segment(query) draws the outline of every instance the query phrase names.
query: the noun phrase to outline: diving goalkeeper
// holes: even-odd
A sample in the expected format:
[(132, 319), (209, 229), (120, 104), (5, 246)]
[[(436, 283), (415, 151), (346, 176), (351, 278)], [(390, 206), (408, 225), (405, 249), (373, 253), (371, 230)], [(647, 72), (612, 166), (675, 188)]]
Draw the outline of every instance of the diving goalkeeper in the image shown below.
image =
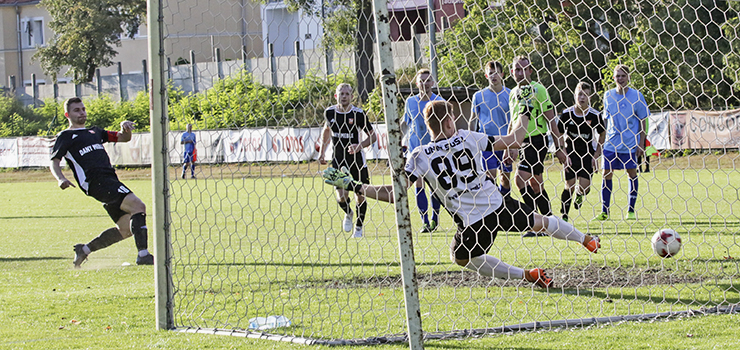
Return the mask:
[[(432, 101), (424, 108), (424, 118), (432, 137), (432, 142), (415, 149), (408, 158), (405, 167), (410, 184), (421, 178), (427, 183), (457, 224), (458, 228), (451, 245), (452, 255), (455, 263), (485, 276), (507, 279), (523, 279), (543, 288), (553, 287), (553, 282), (540, 267), (528, 270), (510, 265), (487, 253), (495, 240), (498, 231), (543, 231), (556, 238), (578, 242), (591, 252), (596, 253), (600, 246), (598, 237), (584, 234), (570, 224), (555, 216), (544, 216), (534, 212), (532, 208), (507, 196), (503, 197), (491, 179), (487, 177), (483, 166), (482, 151), (502, 150), (520, 147), (525, 136), (531, 107), (530, 96), (521, 96), (522, 106), (526, 111), (513, 127), (508, 135), (494, 136), (463, 130), (456, 130), (452, 104), (444, 101)], [(323, 174), (326, 183), (381, 201), (394, 202), (393, 185), (374, 186), (358, 182), (345, 172), (329, 167)]]

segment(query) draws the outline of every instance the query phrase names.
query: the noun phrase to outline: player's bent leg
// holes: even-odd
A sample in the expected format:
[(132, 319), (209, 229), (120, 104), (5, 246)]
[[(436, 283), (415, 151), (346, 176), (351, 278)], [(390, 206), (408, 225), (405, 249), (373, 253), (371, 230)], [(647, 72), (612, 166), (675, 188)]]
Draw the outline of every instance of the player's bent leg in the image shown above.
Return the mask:
[[(512, 266), (504, 262), (497, 258), (487, 254), (478, 256), (472, 257), (464, 266), (466, 269), (477, 272), (478, 274), (489, 277), (493, 277), (501, 279), (524, 279), (524, 270), (518, 267)], [(458, 266), (463, 261), (459, 261)]]
[(429, 202), (427, 198), (424, 184), (423, 179), (418, 179), (415, 184), (415, 193), (417, 204), (422, 221), (423, 226), (421, 232), (426, 233), (431, 232), (431, 229), (428, 216)]
[[(132, 193), (131, 193), (125, 197), (121, 205), (121, 209), (131, 214), (129, 223), (131, 233), (134, 237), (135, 242), (138, 252), (138, 256), (136, 262), (139, 265), (153, 265), (154, 261), (153, 257), (148, 250), (148, 229), (146, 225), (146, 206), (139, 198)], [(119, 221), (119, 229), (126, 224), (121, 222), (124, 218), (123, 216)]]
[(638, 196), (638, 192), (639, 182), (636, 169), (626, 169), (629, 177), (628, 194), (629, 192), (628, 210), (625, 219), (630, 220), (636, 220), (635, 210), (636, 202)]
[(542, 214), (547, 216), (552, 215), (552, 209), (551, 209), (549, 196), (543, 184), (544, 180), (542, 174), (534, 174), (533, 175), (529, 182), (530, 185), (534, 191), (534, 200), (538, 211)]
[(501, 180), (500, 184), (499, 189), (502, 195), (505, 196), (509, 194), (511, 190), (511, 186), (510, 173), (501, 171), (501, 175), (500, 178)]
[(520, 169), (516, 171), (515, 179), (515, 183), (518, 189), (521, 191), (525, 188), (528, 181), (531, 176), (532, 175), (528, 172), (527, 172)]
[(566, 185), (563, 190), (561, 194), (561, 210), (560, 210), (562, 218), (566, 221), (569, 221), (567, 220), (571, 205), (572, 196), (574, 192), (574, 179), (566, 180)]
[(543, 216), (537, 213), (534, 213), (534, 224), (532, 229), (536, 231), (543, 231), (558, 239), (573, 241), (581, 243), (585, 248), (591, 252), (596, 253), (600, 247), (600, 241), (598, 237), (585, 234), (580, 231), (571, 224), (555, 216)]
[(364, 223), (368, 204), (364, 196), (357, 194), (357, 203), (356, 207), (357, 215), (353, 237), (358, 238), (363, 237), (364, 227)]
[(131, 228), (131, 217), (130, 213), (125, 215), (121, 216), (117, 222), (116, 221), (116, 225), (123, 239), (125, 239), (133, 236), (133, 234)]
[(102, 232), (99, 236), (95, 238), (87, 244), (91, 252), (103, 249), (120, 241), (125, 238), (117, 227), (112, 227)]
[(351, 203), (349, 196), (349, 192), (343, 189), (337, 188), (336, 193), (337, 203), (341, 209), (346, 213), (342, 221), (342, 227), (345, 232), (350, 232), (352, 229), (353, 221), (353, 217), (354, 213), (350, 207)]
[(602, 212), (593, 220), (602, 221), (608, 220), (609, 216), (609, 210), (611, 198), (613, 187), (613, 183), (612, 179), (613, 175), (613, 169), (604, 169), (602, 189), (601, 192)]
[(78, 244), (74, 246), (75, 256), (73, 263), (75, 268), (79, 268), (80, 266), (92, 252), (100, 250), (118, 242), (125, 238), (117, 227), (113, 227), (105, 230), (97, 237), (92, 240), (87, 244)]
[(129, 193), (123, 200), (120, 206), (120, 209), (130, 214), (141, 213), (146, 213), (146, 205), (133, 193)]

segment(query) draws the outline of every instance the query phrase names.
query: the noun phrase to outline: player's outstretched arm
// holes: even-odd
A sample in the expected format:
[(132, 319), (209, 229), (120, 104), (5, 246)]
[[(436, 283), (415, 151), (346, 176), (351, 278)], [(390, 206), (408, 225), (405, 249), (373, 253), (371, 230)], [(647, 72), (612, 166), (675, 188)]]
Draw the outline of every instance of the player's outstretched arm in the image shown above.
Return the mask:
[(61, 169), (60, 160), (58, 159), (52, 159), (50, 167), (51, 172), (58, 182), (58, 186), (63, 190), (69, 187), (77, 187), (65, 177)]
[(130, 121), (124, 121), (120, 123), (121, 129), (118, 134), (118, 138), (117, 142), (127, 142), (131, 140), (132, 136), (132, 132), (135, 127), (134, 123)]
[(516, 122), (510, 125), (510, 129), (509, 134), (496, 138), (493, 146), (494, 150), (506, 150), (512, 148), (520, 148), (522, 145), (527, 133), (527, 129), (529, 122), (531, 107), (528, 101), (522, 100), (522, 111)]
[(322, 174), (325, 183), (337, 187), (350, 191), (381, 201), (392, 203), (394, 202), (394, 193), (392, 185), (375, 186), (361, 183), (353, 179), (346, 169), (339, 170), (331, 167), (329, 167)]

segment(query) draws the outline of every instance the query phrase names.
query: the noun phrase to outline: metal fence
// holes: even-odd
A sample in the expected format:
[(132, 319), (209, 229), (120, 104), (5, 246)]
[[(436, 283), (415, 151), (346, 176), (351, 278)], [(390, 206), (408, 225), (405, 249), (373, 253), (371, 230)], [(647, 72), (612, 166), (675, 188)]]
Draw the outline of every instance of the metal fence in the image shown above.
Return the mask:
[[(299, 42), (295, 42), (297, 55), (287, 56), (275, 56), (269, 45), (267, 57), (257, 58), (243, 58), (239, 60), (221, 60), (220, 49), (215, 49), (213, 62), (195, 62), (195, 55), (191, 53), (189, 62), (180, 65), (167, 60), (167, 76), (173, 87), (187, 93), (204, 91), (213, 86), (215, 81), (237, 73), (244, 69), (251, 72), (257, 82), (277, 87), (289, 86), (309, 74), (317, 76), (326, 76), (330, 74), (341, 73), (345, 70), (349, 73), (353, 72), (355, 63), (351, 52), (347, 51), (333, 53), (320, 49), (301, 50)], [(52, 84), (38, 83), (32, 74), (31, 84), (14, 88), (14, 79), (9, 79), (9, 92), (14, 94), (26, 105), (38, 105), (51, 98), (63, 100), (72, 97), (91, 97), (106, 94), (116, 101), (133, 100), (139, 92), (147, 90), (148, 73), (146, 60), (142, 60), (142, 73), (123, 74), (121, 70), (121, 65), (118, 61), (118, 73), (114, 75), (100, 75), (99, 69), (92, 82), (83, 84), (63, 83)], [(413, 61), (417, 65), (425, 65), (429, 60), (424, 53), (428, 51), (428, 34), (416, 34), (414, 40), (393, 42), (394, 60), (400, 68), (410, 63), (409, 57), (413, 57)]]

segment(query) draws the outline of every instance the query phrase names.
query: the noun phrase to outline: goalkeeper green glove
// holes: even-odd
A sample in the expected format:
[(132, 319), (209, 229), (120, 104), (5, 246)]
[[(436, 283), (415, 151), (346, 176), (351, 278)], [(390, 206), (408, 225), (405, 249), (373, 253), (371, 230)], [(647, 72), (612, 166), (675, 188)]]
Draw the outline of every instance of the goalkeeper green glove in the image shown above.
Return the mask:
[(332, 185), (336, 187), (355, 192), (359, 192), (363, 184), (354, 180), (346, 167), (342, 167), (342, 170), (340, 170), (330, 167), (323, 172), (322, 176), (326, 184)]

